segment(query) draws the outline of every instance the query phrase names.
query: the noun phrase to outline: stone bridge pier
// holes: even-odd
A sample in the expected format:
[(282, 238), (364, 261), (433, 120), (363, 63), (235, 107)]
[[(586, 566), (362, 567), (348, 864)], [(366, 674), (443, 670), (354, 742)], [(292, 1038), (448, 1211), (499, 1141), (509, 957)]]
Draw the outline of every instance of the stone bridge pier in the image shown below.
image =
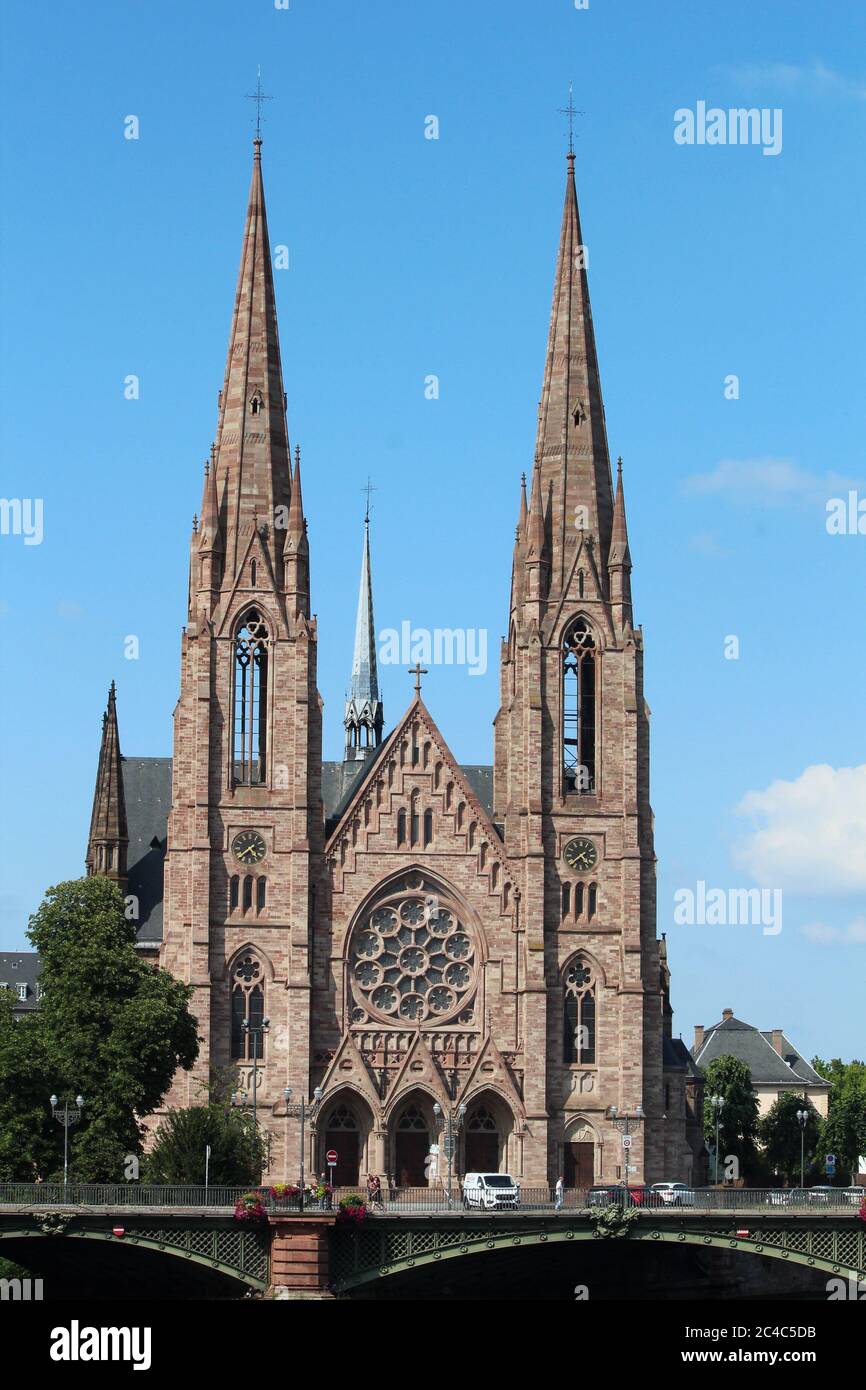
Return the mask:
[(331, 1212), (303, 1214), (270, 1214), (270, 1288), (275, 1297), (293, 1299), (320, 1299), (329, 1297), (331, 1232), (335, 1222), (335, 1215)]

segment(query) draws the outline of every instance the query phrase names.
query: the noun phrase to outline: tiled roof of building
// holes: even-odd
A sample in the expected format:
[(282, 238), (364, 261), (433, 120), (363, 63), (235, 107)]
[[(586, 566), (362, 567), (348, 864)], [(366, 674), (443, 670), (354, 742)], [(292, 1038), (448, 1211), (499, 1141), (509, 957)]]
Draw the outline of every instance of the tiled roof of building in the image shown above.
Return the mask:
[(5, 987), (11, 990), (16, 996), (15, 1005), (16, 1012), (26, 1012), (38, 1007), (38, 994), (37, 987), (41, 966), (37, 952), (5, 952), (0, 955), (0, 988)]
[(811, 1086), (829, 1086), (829, 1082), (819, 1076), (782, 1035), (783, 1055), (778, 1053), (772, 1043), (772, 1031), (763, 1032), (729, 1014), (718, 1023), (705, 1031), (700, 1047), (693, 1054), (695, 1062), (704, 1070), (712, 1060), (725, 1055), (733, 1056), (749, 1067), (754, 1085), (771, 1085), (791, 1087), (805, 1083)]

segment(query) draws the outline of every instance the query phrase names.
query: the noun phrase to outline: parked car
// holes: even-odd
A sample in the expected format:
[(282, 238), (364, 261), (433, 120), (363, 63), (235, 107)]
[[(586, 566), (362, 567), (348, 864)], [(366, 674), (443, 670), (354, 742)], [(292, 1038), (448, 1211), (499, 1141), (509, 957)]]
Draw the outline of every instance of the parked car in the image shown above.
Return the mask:
[(604, 1207), (616, 1204), (628, 1206), (651, 1205), (651, 1197), (650, 1190), (645, 1187), (637, 1186), (625, 1187), (619, 1183), (609, 1185), (595, 1185), (587, 1191), (587, 1205), (593, 1207), (600, 1206)]
[(770, 1205), (777, 1206), (790, 1206), (792, 1198), (792, 1189), (770, 1189), (767, 1194), (767, 1200)]
[(488, 1210), (519, 1207), (520, 1202), (520, 1193), (518, 1185), (510, 1175), (497, 1173), (467, 1173), (463, 1180), (463, 1206), (468, 1209), (479, 1208)]
[(695, 1206), (695, 1193), (688, 1185), (680, 1182), (664, 1182), (653, 1184), (650, 1190), (650, 1205), (656, 1205), (660, 1204), (666, 1206)]
[(840, 1194), (844, 1202), (848, 1205), (859, 1207), (866, 1199), (866, 1188), (858, 1186), (840, 1190)]

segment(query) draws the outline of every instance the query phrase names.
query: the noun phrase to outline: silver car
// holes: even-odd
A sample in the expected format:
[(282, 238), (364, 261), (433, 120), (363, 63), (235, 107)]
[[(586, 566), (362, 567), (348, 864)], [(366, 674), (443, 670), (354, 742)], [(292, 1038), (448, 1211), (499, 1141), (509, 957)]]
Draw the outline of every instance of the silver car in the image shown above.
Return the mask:
[(695, 1192), (687, 1185), (680, 1182), (664, 1182), (652, 1185), (649, 1192), (655, 1195), (650, 1199), (653, 1205), (660, 1203), (666, 1206), (695, 1206)]

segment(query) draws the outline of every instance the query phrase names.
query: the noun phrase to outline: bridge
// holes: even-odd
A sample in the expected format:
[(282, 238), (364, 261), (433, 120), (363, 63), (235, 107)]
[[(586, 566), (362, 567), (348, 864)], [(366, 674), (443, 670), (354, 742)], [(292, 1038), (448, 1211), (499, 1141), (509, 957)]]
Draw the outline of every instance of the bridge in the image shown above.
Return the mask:
[(79, 1289), (90, 1273), (101, 1289), (139, 1296), (180, 1297), (194, 1289), (209, 1296), (237, 1297), (278, 1288), (296, 1296), (384, 1296), (420, 1277), (468, 1263), (481, 1279), (494, 1265), (477, 1258), (495, 1256), (514, 1267), (516, 1257), (548, 1263), (567, 1249), (588, 1251), (588, 1242), (621, 1260), (631, 1248), (661, 1252), (684, 1247), (750, 1254), (850, 1280), (866, 1280), (866, 1224), (848, 1195), (726, 1189), (689, 1193), (686, 1206), (633, 1204), (626, 1193), (604, 1205), (587, 1205), (587, 1193), (570, 1193), (559, 1210), (547, 1190), (523, 1191), (519, 1208), (496, 1211), (462, 1210), (439, 1189), (396, 1193), (360, 1223), (338, 1220), (334, 1207), (300, 1208), (298, 1201), (280, 1201), (262, 1188), (265, 1221), (236, 1221), (233, 1209), (242, 1189), (150, 1188), (135, 1184), (92, 1187), (0, 1184), (0, 1256)]

